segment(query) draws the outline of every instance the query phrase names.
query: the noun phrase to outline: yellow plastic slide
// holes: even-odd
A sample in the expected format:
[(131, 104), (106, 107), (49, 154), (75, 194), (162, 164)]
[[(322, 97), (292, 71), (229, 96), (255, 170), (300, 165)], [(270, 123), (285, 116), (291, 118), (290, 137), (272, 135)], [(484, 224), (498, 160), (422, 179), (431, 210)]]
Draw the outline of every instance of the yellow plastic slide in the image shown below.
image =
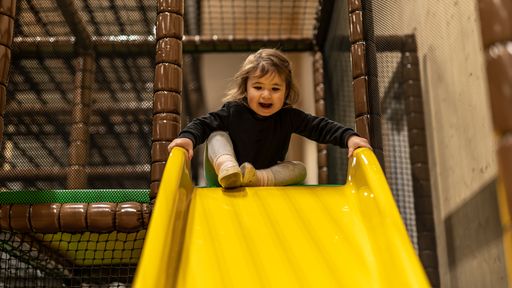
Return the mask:
[(163, 177), (134, 281), (134, 287), (367, 287), (430, 287), (427, 278), (409, 239), (388, 185), (377, 160), (372, 151), (365, 148), (356, 150), (350, 161), (347, 183), (343, 185), (315, 186), (262, 187), (227, 190), (220, 188), (196, 188), (191, 182), (184, 149), (175, 148), (170, 155)]

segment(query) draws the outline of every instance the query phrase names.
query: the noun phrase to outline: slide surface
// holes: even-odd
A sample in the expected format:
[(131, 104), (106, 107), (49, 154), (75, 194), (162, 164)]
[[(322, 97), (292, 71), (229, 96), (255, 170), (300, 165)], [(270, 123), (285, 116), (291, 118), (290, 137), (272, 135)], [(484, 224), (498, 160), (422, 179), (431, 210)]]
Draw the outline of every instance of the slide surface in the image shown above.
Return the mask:
[(430, 287), (427, 278), (411, 244), (381, 169), (373, 153), (368, 149), (358, 149), (351, 160), (346, 185), (269, 187), (241, 188), (227, 191), (220, 188), (197, 188), (192, 186), (186, 167), (184, 152), (180, 149), (173, 149), (165, 171), (134, 282), (135, 287)]

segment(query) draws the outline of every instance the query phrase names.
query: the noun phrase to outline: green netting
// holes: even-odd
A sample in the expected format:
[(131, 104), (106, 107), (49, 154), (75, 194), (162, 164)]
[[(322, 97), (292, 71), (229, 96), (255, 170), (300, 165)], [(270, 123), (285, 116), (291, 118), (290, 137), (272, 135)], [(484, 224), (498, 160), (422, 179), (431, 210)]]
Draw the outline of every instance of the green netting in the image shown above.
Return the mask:
[(130, 202), (149, 203), (150, 199), (149, 195), (150, 191), (147, 189), (82, 189), (78, 190), (24, 190), (0, 192), (0, 204), (31, 204), (54, 203), (84, 203), (107, 202), (119, 203), (124, 202)]

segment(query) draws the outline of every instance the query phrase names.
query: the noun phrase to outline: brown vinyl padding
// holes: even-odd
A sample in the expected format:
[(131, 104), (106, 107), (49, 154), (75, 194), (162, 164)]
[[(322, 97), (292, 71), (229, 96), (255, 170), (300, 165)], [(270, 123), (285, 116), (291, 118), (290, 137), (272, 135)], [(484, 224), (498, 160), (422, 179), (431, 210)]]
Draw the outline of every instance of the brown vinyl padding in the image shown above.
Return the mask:
[(361, 0), (348, 0), (348, 7), (349, 13), (360, 11), (362, 10), (362, 5)]
[(354, 79), (365, 76), (367, 73), (367, 68), (365, 54), (366, 56), (366, 45), (363, 43), (359, 42), (359, 43), (352, 44), (351, 48), (352, 70), (352, 74)]
[(129, 233), (146, 229), (149, 222), (150, 209), (149, 204), (134, 202), (114, 203), (102, 202), (100, 203), (67, 203), (63, 204), (57, 203), (38, 204), (28, 205), (24, 204), (6, 205), (1, 205), (0, 224), (2, 230), (21, 232), (54, 233), (60, 232), (75, 233), (83, 232), (87, 231), (92, 232), (104, 233), (116, 231)]
[[(176, 138), (181, 128), (181, 101), (183, 74), (182, 68), (183, 64), (183, 55), (181, 50), (184, 31), (184, 0), (162, 0), (158, 2), (156, 22), (156, 63), (154, 79), (153, 113), (152, 142), (153, 143), (160, 143), (156, 145), (163, 145), (163, 143), (169, 143)], [(155, 199), (166, 160), (162, 159), (163, 154), (161, 146), (156, 147), (152, 143), (151, 163), (151, 171), (150, 198)]]
[[(498, 146), (498, 159), (500, 170), (507, 194), (509, 197), (506, 199), (511, 199), (512, 189), (512, 133), (508, 133), (503, 135), (499, 141)], [(512, 210), (512, 203), (509, 202), (509, 210)]]
[(11, 55), (11, 50), (10, 48), (6, 46), (0, 45), (0, 85), (6, 86), (8, 81), (8, 75), (10, 63)]
[[(323, 60), (323, 56), (320, 51), (316, 51), (314, 55), (313, 62), (314, 83), (315, 99), (315, 111), (316, 115), (321, 117), (325, 116), (325, 90), (324, 79)], [(318, 171), (318, 184), (328, 184), (328, 164), (327, 149), (327, 145), (323, 144), (317, 144), (318, 160), (317, 159)]]
[(363, 12), (361, 11), (355, 11), (349, 14), (349, 34), (350, 42), (353, 43), (364, 41), (363, 20)]
[(1, 0), (0, 3), (0, 144), (3, 140), (4, 128), (4, 117), (6, 98), (6, 88), (8, 83), (8, 79), (11, 57), (11, 49), (14, 33), (14, 19), (16, 12), (16, 0)]
[[(512, 211), (512, 101), (512, 53), (512, 17), (512, 2), (507, 0), (483, 0), (479, 2), (479, 9), (481, 24), (481, 32), (485, 55), (489, 91), (493, 125), (498, 139), (498, 144), (497, 155), (500, 178), (502, 182), (507, 196), (508, 206), (508, 211)], [(505, 235), (509, 235), (511, 231), (506, 231)], [(507, 230), (511, 229), (507, 226)]]
[(481, 31), (483, 44), (486, 49), (489, 49), (493, 44), (499, 43), (510, 42), (512, 39), (512, 19), (510, 16), (512, 12), (512, 2), (507, 0), (483, 0), (479, 2), (479, 10), (481, 25)]
[(509, 46), (512, 46), (512, 42), (504, 44), (499, 43), (488, 49), (486, 58), (488, 78), (489, 78), (491, 82), (489, 86), (491, 101), (492, 116), (494, 127), (500, 133), (512, 133), (512, 115), (511, 111), (512, 105), (512, 92), (508, 89), (511, 89), (512, 73), (510, 70), (512, 66), (512, 52)]
[(360, 77), (353, 80), (353, 92), (355, 109), (355, 115), (356, 117), (369, 114), (370, 110), (368, 100), (368, 87), (367, 89), (368, 82), (366, 77)]
[[(55, 233), (60, 232), (59, 218), (60, 210), (62, 204), (58, 203), (49, 203), (47, 204), (37, 204), (31, 205), (31, 209), (27, 211), (29, 211), (30, 223), (33, 231), (39, 233)], [(12, 220), (17, 220), (11, 218), (11, 228), (12, 226)]]
[(61, 214), (66, 216), (60, 218), (60, 226), (63, 231), (67, 231), (74, 232), (78, 233), (86, 231), (87, 226), (86, 213), (88, 207), (88, 203), (66, 203), (61, 206)]
[(31, 225), (30, 212), (31, 206), (29, 205), (13, 205), (12, 207), (11, 205), (10, 218), (11, 228), (16, 231), (23, 232), (31, 232), (32, 230)]
[(167, 160), (169, 153), (169, 152), (167, 148), (170, 143), (171, 142), (165, 141), (157, 141), (152, 143), (151, 154), (152, 159), (153, 159), (158, 162), (162, 161), (162, 162)]
[[(378, 96), (377, 81), (375, 74), (377, 69), (375, 56), (376, 52), (376, 44), (372, 42), (367, 42), (369, 31), (373, 31), (372, 27), (366, 27), (364, 22), (365, 12), (362, 1), (358, 0), (348, 0), (349, 38), (351, 45), (352, 77), (353, 81), (354, 103), (356, 114), (356, 131), (370, 142), (374, 152), (381, 163), (384, 167), (383, 158), (382, 138), (381, 131), (380, 106)], [(363, 113), (366, 105), (367, 111)], [(373, 39), (375, 35), (371, 35)]]
[(153, 141), (165, 141), (173, 138), (177, 136), (181, 128), (180, 123), (180, 119), (177, 114), (167, 113), (159, 113), (153, 116), (153, 132), (152, 137)]
[(168, 63), (160, 63), (156, 65), (155, 70), (154, 91), (170, 91), (178, 93), (182, 93), (182, 71), (181, 67), (174, 64)]
[(155, 61), (158, 65), (158, 63), (169, 63), (181, 66), (183, 61), (182, 42), (177, 39), (173, 38), (165, 38), (158, 41), (156, 45), (156, 52)]
[(155, 93), (154, 92), (153, 110), (155, 114), (164, 113), (171, 113), (177, 115), (181, 114), (181, 95), (175, 92), (165, 91), (159, 91)]
[(9, 47), (12, 45), (14, 26), (14, 20), (13, 18), (8, 16), (9, 15), (0, 14), (0, 44)]

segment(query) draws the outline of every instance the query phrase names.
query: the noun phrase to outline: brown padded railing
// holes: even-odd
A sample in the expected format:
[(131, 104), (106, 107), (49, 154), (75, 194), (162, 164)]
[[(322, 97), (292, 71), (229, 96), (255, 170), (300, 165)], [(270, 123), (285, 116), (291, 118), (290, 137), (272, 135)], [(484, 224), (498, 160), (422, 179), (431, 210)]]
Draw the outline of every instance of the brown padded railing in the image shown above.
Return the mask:
[[(259, 49), (263, 46), (272, 47), (278, 47), (283, 51), (312, 51), (314, 48), (313, 40), (309, 38), (272, 38), (256, 37), (249, 39), (244, 39), (220, 36), (184, 35), (181, 40), (183, 52), (190, 53), (223, 52), (245, 52)], [(155, 52), (155, 38), (152, 36), (133, 35), (129, 37), (109, 36), (91, 36), (92, 43), (96, 56), (117, 54), (115, 55), (153, 55)], [(60, 36), (56, 37), (15, 37), (13, 40), (13, 51), (28, 57), (41, 54), (50, 55), (70, 55), (74, 53), (75, 43), (75, 38), (70, 36)]]
[(512, 112), (512, 74), (511, 70), (512, 64), (512, 29), (512, 2), (503, 0), (494, 1), (488, 0), (481, 0), (479, 5), (480, 9), (481, 28), (483, 44), (485, 49), (487, 72), (489, 84), (490, 100), (492, 111), (492, 117), (494, 128), (498, 136), (498, 160), (501, 177), (507, 192), (509, 209), (512, 208)]
[(361, 0), (348, 0), (349, 24), (349, 35), (351, 46), (352, 72), (353, 82), (353, 98), (354, 96), (356, 131), (363, 137), (369, 140), (374, 151), (382, 166), (384, 166), (383, 159), (383, 151), (381, 131), (381, 124), (380, 105), (378, 97), (377, 79), (376, 75), (377, 71), (368, 67), (371, 61), (370, 55), (376, 51), (367, 51), (372, 47), (375, 50), (375, 42), (371, 47), (365, 42), (365, 28), (363, 24), (363, 4)]
[(498, 144), (497, 155), (499, 175), (499, 197), (504, 246), (505, 250), (509, 283), (512, 283), (512, 228), (511, 224), (512, 198), (512, 86), (512, 48), (512, 2), (508, 0), (479, 0), (479, 7), (482, 38), (485, 56), (490, 100), (493, 124)]
[(0, 209), (0, 228), (5, 231), (49, 233), (66, 232), (70, 233), (91, 232), (105, 233), (114, 231), (125, 232), (134, 232), (146, 229), (149, 222), (150, 208), (149, 204), (133, 202), (115, 203), (102, 202), (100, 203), (53, 203), (26, 205), (19, 204), (13, 205), (2, 205)]
[(167, 147), (174, 138), (176, 138), (181, 128), (181, 101), (183, 72), (182, 71), (183, 58), (182, 49), (182, 42), (184, 22), (183, 18), (184, 12), (184, 0), (179, 1), (168, 0), (166, 1), (158, 1), (156, 31), (156, 63), (154, 79), (154, 97), (153, 110), (154, 114), (153, 121), (151, 159), (151, 181), (150, 188), (151, 192), (150, 196), (153, 200), (156, 196), (165, 165), (168, 154)]
[(11, 48), (14, 32), (14, 19), (16, 11), (16, 0), (2, 0), (0, 3), (0, 143), (2, 142), (4, 130), (4, 115), (7, 93), (7, 88), (11, 55)]

